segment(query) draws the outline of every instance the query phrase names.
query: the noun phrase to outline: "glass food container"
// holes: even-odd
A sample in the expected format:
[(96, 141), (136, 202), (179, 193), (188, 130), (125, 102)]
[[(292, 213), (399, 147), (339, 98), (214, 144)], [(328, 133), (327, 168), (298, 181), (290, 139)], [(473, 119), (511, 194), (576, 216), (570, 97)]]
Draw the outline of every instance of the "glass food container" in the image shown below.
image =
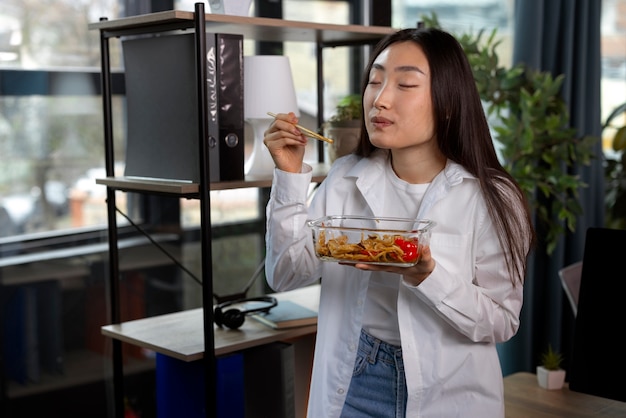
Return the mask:
[(347, 263), (355, 264), (359, 263), (407, 267), (415, 265), (420, 259), (422, 246), (429, 245), (432, 228), (436, 225), (433, 221), (422, 219), (414, 219), (370, 217), (336, 215), (323, 217), (315, 220), (307, 221), (307, 225), (311, 228), (313, 241), (317, 257), (324, 261)]

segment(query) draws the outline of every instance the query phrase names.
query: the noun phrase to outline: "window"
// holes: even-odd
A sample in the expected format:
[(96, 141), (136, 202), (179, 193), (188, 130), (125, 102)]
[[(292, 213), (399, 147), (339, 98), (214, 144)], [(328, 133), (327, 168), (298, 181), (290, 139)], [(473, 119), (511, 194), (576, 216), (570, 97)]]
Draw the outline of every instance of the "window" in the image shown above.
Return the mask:
[(443, 2), (436, 0), (393, 0), (392, 27), (416, 27), (423, 16), (430, 16), (435, 13), (443, 29), (453, 34), (476, 33), (480, 30), (490, 31), (496, 29), (501, 42), (498, 54), (504, 65), (510, 64), (512, 57), (512, 48), (514, 0), (503, 1), (499, 0), (480, 0), (468, 2), (461, 0)]
[[(490, 30), (496, 27), (502, 42), (498, 51), (503, 64), (510, 65), (512, 54), (512, 48), (514, 1), (480, 0), (469, 2), (459, 0), (442, 2), (435, 0), (393, 0), (393, 17), (392, 26), (397, 27), (411, 27), (416, 25), (422, 15), (429, 15), (435, 12), (443, 28), (453, 33), (461, 33), (483, 29)], [(625, 103), (626, 89), (626, 0), (603, 0), (602, 7), (601, 37), (602, 51), (601, 108), (602, 122), (604, 124), (610, 114)], [(615, 128), (608, 128), (603, 133), (603, 146), (605, 153), (611, 154), (611, 140), (615, 132)], [(611, 122), (613, 126), (624, 126), (626, 122), (626, 114), (623, 112)]]
[[(12, 235), (104, 224), (106, 219), (97, 208), (101, 199), (101, 192), (95, 183), (86, 181), (103, 165), (101, 100), (97, 95), (99, 58), (97, 33), (87, 31), (87, 23), (103, 14), (115, 16), (112, 6), (104, 9), (96, 2), (79, 7), (69, 1), (56, 1), (54, 5), (46, 5), (47, 13), (40, 13), (41, 3), (15, 1), (4, 1), (0, 9), (0, 84), (0, 152), (4, 158), (0, 170), (0, 238)], [(116, 109), (121, 109), (121, 101), (117, 98)], [(116, 125), (116, 131), (122, 132), (122, 125)]]
[[(101, 103), (98, 95), (99, 43), (97, 31), (88, 31), (87, 24), (103, 16), (114, 20), (120, 13), (120, 3), (113, 1), (90, 1), (77, 4), (68, 0), (55, 0), (46, 5), (46, 13), (40, 13), (41, 4), (16, 0), (6, 0), (0, 6), (0, 152), (4, 159), (0, 169), (0, 238), (19, 234), (93, 226), (103, 226), (106, 218), (103, 200), (104, 187), (95, 184), (94, 178), (101, 175), (103, 165)], [(437, 13), (443, 27), (454, 32), (496, 27), (503, 40), (499, 54), (505, 63), (511, 59), (513, 1), (480, 0), (468, 3), (463, 1), (393, 0), (392, 27), (414, 27), (423, 14)], [(602, 22), (602, 116), (604, 122), (610, 113), (622, 104), (626, 95), (625, 0), (604, 0)], [(316, 83), (314, 46), (287, 43), (284, 54), (290, 56), (304, 125), (316, 129)], [(284, 0), (283, 8), (284, 19), (335, 23), (349, 23), (351, 2)], [(345, 70), (351, 66), (346, 48), (325, 49), (325, 117), (329, 116), (337, 100), (350, 91), (350, 81)], [(116, 148), (119, 171), (123, 172), (124, 129), (122, 96), (117, 96), (114, 103)], [(248, 208), (234, 216), (259, 216), (255, 192), (250, 190), (251, 199), (245, 204)], [(214, 194), (215, 201), (231, 200), (243, 204), (241, 192), (222, 191)], [(119, 71), (122, 67), (119, 42), (112, 40), (112, 66)], [(181, 219), (185, 226), (194, 226), (195, 215), (185, 213)], [(214, 215), (218, 223), (228, 222), (227, 213), (219, 209)], [(175, 4), (180, 9), (193, 9), (193, 1), (181, 0)], [(313, 142), (305, 157), (311, 162), (318, 158)], [(254, 54), (254, 44), (246, 42), (246, 54)], [(246, 151), (246, 157), (251, 154), (251, 144)]]
[[(601, 34), (602, 38), (602, 72), (601, 89), (602, 107), (601, 111), (603, 124), (607, 122), (610, 115), (615, 111), (626, 106), (626, 0), (604, 0), (602, 6)], [(607, 156), (613, 156), (612, 140), (619, 126), (626, 126), (626, 110), (623, 110), (610, 120), (609, 126), (603, 132), (603, 150)]]

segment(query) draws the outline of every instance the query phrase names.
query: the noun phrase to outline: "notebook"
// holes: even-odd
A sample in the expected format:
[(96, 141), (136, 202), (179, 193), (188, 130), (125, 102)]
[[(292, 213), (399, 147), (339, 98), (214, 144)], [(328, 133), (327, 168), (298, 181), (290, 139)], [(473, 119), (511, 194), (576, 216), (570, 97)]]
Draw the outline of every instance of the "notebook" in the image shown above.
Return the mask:
[(313, 325), (317, 323), (317, 312), (289, 300), (279, 300), (278, 304), (267, 313), (256, 313), (251, 315), (252, 318), (274, 329), (280, 329), (297, 327), (302, 326)]

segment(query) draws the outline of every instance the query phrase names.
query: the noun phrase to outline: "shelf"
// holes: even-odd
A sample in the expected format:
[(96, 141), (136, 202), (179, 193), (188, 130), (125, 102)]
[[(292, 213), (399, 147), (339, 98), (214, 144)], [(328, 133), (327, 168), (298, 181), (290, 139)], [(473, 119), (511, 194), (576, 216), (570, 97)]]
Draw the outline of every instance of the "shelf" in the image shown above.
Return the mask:
[(111, 188), (123, 191), (151, 192), (181, 195), (194, 195), (198, 194), (199, 188), (199, 184), (190, 182), (164, 179), (155, 179), (127, 176), (129, 177), (109, 177), (96, 179), (96, 184), (104, 185)]
[[(187, 362), (198, 360), (204, 357), (203, 322), (202, 308), (189, 310), (163, 315), (129, 321), (123, 323), (103, 326), (101, 330), (103, 335), (166, 355)], [(317, 325), (291, 328), (282, 330), (275, 330), (248, 317), (242, 327), (236, 330), (214, 326), (215, 344), (215, 355), (218, 356), (277, 341), (282, 341), (316, 333)], [(318, 311), (320, 286), (313, 285), (292, 291), (273, 294), (278, 300), (291, 300), (315, 311)], [(164, 328), (170, 331), (163, 332)]]
[[(161, 193), (193, 197), (199, 193), (199, 184), (186, 181), (125, 176), (127, 177), (109, 177), (97, 179), (95, 183), (119, 190), (125, 191), (146, 192)], [(267, 188), (271, 187), (272, 181), (272, 177), (262, 177), (246, 176), (245, 181), (238, 181), (218, 182), (210, 183), (210, 190), (222, 190), (246, 188)], [(323, 181), (330, 167), (329, 164), (322, 163), (318, 164), (312, 164), (313, 172), (312, 183), (319, 183)]]
[[(67, 282), (77, 279), (82, 279), (90, 275), (90, 266), (106, 259), (102, 256), (108, 253), (109, 247), (107, 243), (97, 243), (68, 248), (57, 249), (31, 254), (5, 257), (0, 260), (0, 267), (3, 273), (0, 279), (0, 285), (6, 286), (17, 285), (24, 285), (49, 280), (58, 280), (62, 282)], [(158, 267), (173, 263), (145, 237), (136, 237), (118, 240), (118, 248), (122, 251), (120, 255), (120, 271), (127, 271)], [(153, 234), (152, 239), (168, 251), (174, 257), (180, 259), (180, 250), (178, 245), (176, 244), (180, 237), (176, 234)]]
[[(253, 39), (259, 41), (282, 42), (286, 41), (307, 42), (316, 42), (324, 46), (358, 45), (377, 42), (383, 36), (397, 30), (389, 27), (327, 24), (267, 18), (248, 17), (216, 14), (205, 14), (206, 26), (207, 31), (232, 34), (242, 34), (247, 39)], [(89, 29), (100, 30), (111, 36), (119, 36), (128, 34), (153, 32), (160, 29), (164, 30), (173, 29), (192, 29), (194, 22), (194, 12), (172, 10), (167, 11), (118, 19), (111, 21), (106, 20), (89, 24)]]
[[(29, 254), (6, 257), (0, 259), (0, 267), (6, 267), (51, 261), (57, 261), (61, 259), (65, 259), (88, 256), (100, 253), (106, 253), (109, 248), (107, 243), (95, 243), (72, 247), (57, 249)], [(134, 238), (119, 239), (118, 248), (122, 249), (141, 246), (150, 244), (150, 241), (144, 237), (132, 237)], [(169, 242), (173, 242), (179, 239), (178, 235), (174, 234), (153, 234), (152, 240), (162, 243)]]
[[(102, 355), (86, 350), (74, 350), (63, 353), (63, 364), (64, 372), (59, 374), (43, 372), (40, 381), (26, 384), (20, 384), (10, 380), (7, 385), (7, 394), (9, 398), (16, 398), (33, 395), (76, 386), (81, 386), (86, 384), (100, 381), (106, 377), (107, 371), (103, 369), (103, 365), (108, 359)], [(154, 369), (155, 365), (154, 359), (150, 358), (141, 359), (129, 358), (125, 367), (125, 374), (128, 375)]]

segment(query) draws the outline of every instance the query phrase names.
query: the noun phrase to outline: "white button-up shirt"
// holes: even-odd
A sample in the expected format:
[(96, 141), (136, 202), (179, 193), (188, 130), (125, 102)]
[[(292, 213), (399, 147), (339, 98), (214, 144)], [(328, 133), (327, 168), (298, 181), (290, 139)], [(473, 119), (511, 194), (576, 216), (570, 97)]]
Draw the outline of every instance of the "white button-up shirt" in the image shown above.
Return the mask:
[[(435, 221), (430, 247), (437, 268), (417, 288), (402, 282), (399, 288), (397, 310), (408, 392), (407, 417), (476, 417), (495, 418), (504, 416), (502, 374), (495, 344), (508, 340), (518, 331), (523, 289), (519, 282), (514, 286), (506, 268), (504, 256), (476, 179), (459, 165), (448, 160), (446, 167), (434, 180), (424, 195), (418, 217)], [(311, 170), (305, 165), (302, 173), (294, 174), (275, 170), (270, 200), (268, 204), (266, 273), (269, 285), (276, 291), (283, 291), (307, 285), (322, 278), (317, 338), (309, 401), (308, 418), (332, 418), (340, 415), (353, 371), (370, 273), (336, 263), (322, 262), (316, 258), (311, 232), (305, 224), (306, 220), (329, 215), (356, 215), (384, 217), (382, 205), (384, 170), (391, 169), (385, 152), (378, 152), (365, 160), (353, 155), (336, 160), (311, 202), (307, 204)]]

